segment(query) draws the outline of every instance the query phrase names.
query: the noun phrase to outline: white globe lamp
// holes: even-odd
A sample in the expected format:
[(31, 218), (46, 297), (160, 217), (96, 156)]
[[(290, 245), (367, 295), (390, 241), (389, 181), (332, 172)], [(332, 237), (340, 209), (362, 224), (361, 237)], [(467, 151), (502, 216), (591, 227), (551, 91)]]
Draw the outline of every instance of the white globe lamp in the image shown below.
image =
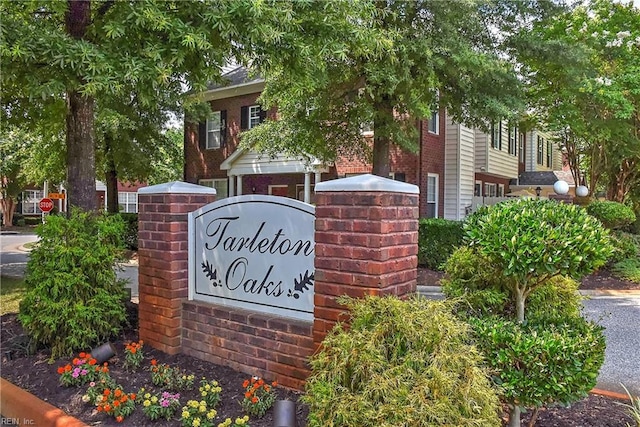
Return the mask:
[(553, 186), (555, 193), (559, 195), (565, 195), (567, 194), (569, 190), (569, 186), (567, 182), (562, 180), (558, 180), (560, 181), (555, 182)]
[(579, 197), (584, 197), (588, 196), (589, 192), (588, 187), (584, 186), (585, 185), (581, 185), (576, 188), (576, 195)]

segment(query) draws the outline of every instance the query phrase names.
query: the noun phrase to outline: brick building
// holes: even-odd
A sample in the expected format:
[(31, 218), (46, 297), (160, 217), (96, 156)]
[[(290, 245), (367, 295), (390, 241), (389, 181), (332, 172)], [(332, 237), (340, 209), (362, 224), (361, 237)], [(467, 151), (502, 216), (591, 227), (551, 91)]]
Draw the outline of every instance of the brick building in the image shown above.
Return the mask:
[[(444, 110), (418, 122), (420, 143), (418, 153), (412, 153), (392, 146), (390, 158), (391, 178), (417, 185), (420, 189), (419, 211), (420, 217), (441, 217), (451, 219), (464, 219), (475, 196), (502, 196), (508, 193), (510, 182), (518, 180), (519, 173), (543, 168), (551, 170), (557, 164), (548, 137), (536, 145), (525, 141), (542, 138), (536, 131), (524, 133), (504, 122), (495, 123), (490, 134), (453, 122)], [(339, 159), (333, 165), (316, 161), (309, 164), (299, 160), (282, 156), (272, 159), (254, 152), (238, 148), (240, 132), (258, 125), (267, 117), (276, 118), (276, 111), (263, 111), (256, 101), (266, 83), (260, 78), (251, 79), (242, 66), (225, 73), (228, 85), (211, 87), (202, 96), (211, 104), (212, 115), (206, 122), (197, 124), (185, 123), (184, 153), (185, 157), (184, 181), (216, 188), (219, 198), (243, 194), (267, 194), (290, 197), (314, 203), (313, 186), (322, 181), (371, 172), (372, 166), (356, 159)]]

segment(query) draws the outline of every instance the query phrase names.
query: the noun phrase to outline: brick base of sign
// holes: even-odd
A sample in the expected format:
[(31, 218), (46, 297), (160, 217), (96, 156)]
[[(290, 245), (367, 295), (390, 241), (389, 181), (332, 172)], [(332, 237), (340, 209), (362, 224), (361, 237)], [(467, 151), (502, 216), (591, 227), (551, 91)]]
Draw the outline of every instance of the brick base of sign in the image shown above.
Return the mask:
[(312, 355), (314, 350), (312, 334), (313, 323), (262, 314), (250, 311), (193, 301), (183, 301), (182, 306), (182, 353), (217, 364), (227, 366), (250, 375), (256, 375), (271, 380), (276, 379), (282, 385), (289, 388), (301, 390), (309, 374), (308, 357)]

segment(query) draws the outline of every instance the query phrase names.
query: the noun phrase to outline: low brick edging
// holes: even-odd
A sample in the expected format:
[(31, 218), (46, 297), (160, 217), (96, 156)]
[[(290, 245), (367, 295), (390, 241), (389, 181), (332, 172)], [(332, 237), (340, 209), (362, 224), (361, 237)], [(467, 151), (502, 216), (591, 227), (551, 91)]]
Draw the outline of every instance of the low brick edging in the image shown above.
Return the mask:
[(88, 425), (75, 418), (66, 414), (64, 411), (42, 400), (23, 389), (0, 377), (0, 413), (6, 418), (18, 420), (19, 425), (30, 425), (38, 427), (88, 427)]
[(595, 388), (590, 391), (590, 394), (600, 395), (603, 396), (616, 399), (623, 400), (630, 400), (630, 397), (627, 395), (622, 393)]
[(182, 352), (187, 355), (231, 368), (250, 375), (255, 375), (278, 381), (281, 386), (302, 391), (306, 379), (310, 373), (308, 358), (315, 352), (312, 335), (313, 323), (235, 308), (194, 301), (182, 301)]

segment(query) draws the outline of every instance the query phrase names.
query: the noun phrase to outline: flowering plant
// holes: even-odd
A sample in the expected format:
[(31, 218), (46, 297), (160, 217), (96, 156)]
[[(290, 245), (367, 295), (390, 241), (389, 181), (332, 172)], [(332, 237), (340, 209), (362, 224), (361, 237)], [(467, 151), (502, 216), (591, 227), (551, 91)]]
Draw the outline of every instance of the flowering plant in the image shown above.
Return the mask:
[(181, 421), (183, 427), (213, 427), (213, 421), (217, 414), (217, 410), (207, 407), (206, 401), (199, 401), (191, 400), (182, 408)]
[(217, 381), (214, 380), (209, 382), (203, 377), (200, 383), (199, 391), (202, 399), (206, 402), (208, 406), (212, 408), (216, 406), (220, 400), (222, 389), (219, 385)]
[(132, 393), (128, 394), (124, 393), (120, 386), (114, 389), (108, 388), (104, 390), (101, 398), (99, 398), (97, 405), (97, 411), (115, 417), (117, 422), (121, 422), (128, 416), (132, 414), (135, 409), (136, 394)]
[(241, 403), (243, 410), (250, 415), (262, 418), (266, 412), (274, 403), (276, 399), (276, 395), (273, 389), (277, 386), (277, 382), (272, 382), (271, 385), (265, 383), (264, 380), (258, 377), (253, 377), (249, 380), (245, 380), (243, 384), (245, 391), (244, 398)]
[(72, 363), (65, 366), (58, 367), (57, 371), (60, 376), (60, 383), (66, 387), (83, 385), (95, 379), (96, 375), (94, 366), (98, 362), (90, 356), (92, 355), (82, 352), (77, 357), (73, 359)]
[(151, 378), (154, 385), (167, 388), (173, 390), (191, 390), (194, 385), (194, 375), (182, 371), (177, 368), (173, 368), (165, 364), (158, 364), (154, 358), (151, 362)]
[(138, 342), (131, 342), (125, 345), (125, 354), (123, 366), (127, 371), (133, 371), (139, 367), (144, 357), (143, 350), (143, 341), (141, 340)]
[(246, 414), (244, 417), (240, 418), (236, 418), (234, 422), (231, 418), (225, 418), (227, 419), (223, 422), (218, 424), (218, 427), (250, 427), (249, 420), (249, 418)]
[(177, 392), (175, 395), (165, 391), (158, 398), (158, 395), (152, 395), (149, 393), (145, 393), (143, 397), (144, 399), (142, 404), (144, 414), (152, 421), (156, 420), (162, 417), (167, 420), (171, 419), (180, 406), (179, 400), (180, 396)]
[(96, 367), (96, 380), (90, 382), (86, 393), (82, 397), (83, 402), (92, 404), (93, 405), (97, 405), (101, 399), (105, 390), (116, 387), (116, 383), (109, 374), (109, 370), (105, 361), (104, 366)]

